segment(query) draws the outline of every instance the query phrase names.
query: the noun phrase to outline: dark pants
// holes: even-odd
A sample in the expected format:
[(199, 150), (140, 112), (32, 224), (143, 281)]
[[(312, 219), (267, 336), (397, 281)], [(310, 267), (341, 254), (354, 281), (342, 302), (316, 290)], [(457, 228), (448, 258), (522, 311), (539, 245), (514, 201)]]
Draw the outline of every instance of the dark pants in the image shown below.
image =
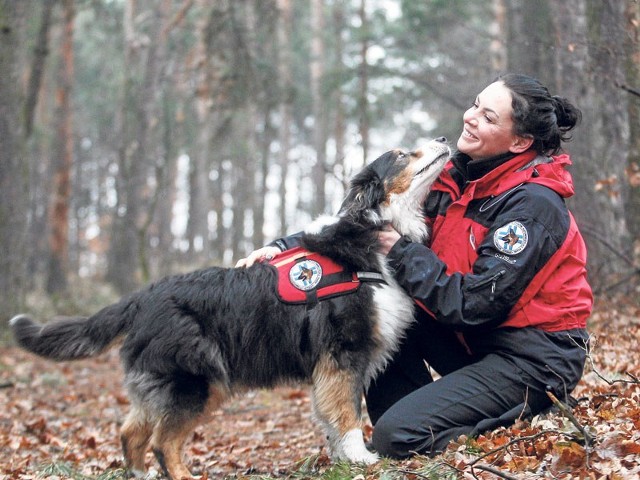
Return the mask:
[[(515, 365), (509, 356), (492, 353), (481, 356), (470, 356), (455, 334), (427, 318), (421, 318), (409, 332), (400, 350), (384, 372), (372, 383), (366, 395), (368, 412), (374, 425), (373, 442), (374, 449), (383, 456), (402, 458), (414, 454), (437, 454), (445, 449), (449, 441), (463, 434), (472, 435), (511, 424), (520, 417), (526, 417), (539, 412), (550, 405), (545, 387)], [(425, 361), (443, 377), (434, 382), (426, 366)]]

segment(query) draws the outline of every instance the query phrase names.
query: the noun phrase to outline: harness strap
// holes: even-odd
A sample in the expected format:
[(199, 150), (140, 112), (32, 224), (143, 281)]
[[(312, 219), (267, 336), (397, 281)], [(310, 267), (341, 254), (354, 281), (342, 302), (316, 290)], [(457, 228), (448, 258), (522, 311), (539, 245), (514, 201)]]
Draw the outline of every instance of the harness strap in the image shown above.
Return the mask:
[(386, 283), (386, 281), (381, 273), (377, 272), (356, 272), (355, 274), (358, 279), (362, 281), (369, 281), (373, 282)]

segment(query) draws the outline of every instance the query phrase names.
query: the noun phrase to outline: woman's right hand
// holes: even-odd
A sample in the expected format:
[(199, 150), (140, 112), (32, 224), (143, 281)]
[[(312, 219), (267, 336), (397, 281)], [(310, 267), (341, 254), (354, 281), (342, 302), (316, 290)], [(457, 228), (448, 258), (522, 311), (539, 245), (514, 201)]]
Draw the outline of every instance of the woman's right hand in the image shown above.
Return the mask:
[(271, 260), (277, 255), (281, 253), (281, 251), (278, 247), (272, 246), (265, 246), (252, 252), (245, 258), (238, 260), (235, 266), (237, 268), (247, 268), (253, 265), (257, 261), (261, 262), (266, 260), (267, 261)]

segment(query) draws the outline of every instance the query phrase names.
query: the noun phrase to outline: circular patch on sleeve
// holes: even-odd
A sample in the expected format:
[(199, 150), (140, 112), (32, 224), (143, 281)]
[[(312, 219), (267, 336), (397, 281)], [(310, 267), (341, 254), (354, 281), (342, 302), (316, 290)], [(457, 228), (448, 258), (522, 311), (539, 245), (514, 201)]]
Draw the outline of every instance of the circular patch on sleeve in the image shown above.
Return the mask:
[(500, 252), (510, 255), (515, 255), (523, 251), (527, 245), (528, 241), (528, 234), (526, 228), (519, 222), (513, 221), (496, 230), (494, 234), (494, 244)]
[(289, 271), (289, 278), (292, 285), (296, 288), (303, 291), (309, 291), (316, 287), (322, 278), (322, 268), (320, 264), (313, 260), (306, 259), (295, 264)]

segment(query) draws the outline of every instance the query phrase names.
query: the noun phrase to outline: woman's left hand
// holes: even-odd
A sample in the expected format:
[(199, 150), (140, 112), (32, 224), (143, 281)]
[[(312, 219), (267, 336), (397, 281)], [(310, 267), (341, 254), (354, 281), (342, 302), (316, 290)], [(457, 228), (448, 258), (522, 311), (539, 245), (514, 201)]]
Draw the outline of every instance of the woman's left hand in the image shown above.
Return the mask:
[(389, 224), (385, 229), (378, 231), (378, 251), (386, 256), (392, 248), (402, 236)]

